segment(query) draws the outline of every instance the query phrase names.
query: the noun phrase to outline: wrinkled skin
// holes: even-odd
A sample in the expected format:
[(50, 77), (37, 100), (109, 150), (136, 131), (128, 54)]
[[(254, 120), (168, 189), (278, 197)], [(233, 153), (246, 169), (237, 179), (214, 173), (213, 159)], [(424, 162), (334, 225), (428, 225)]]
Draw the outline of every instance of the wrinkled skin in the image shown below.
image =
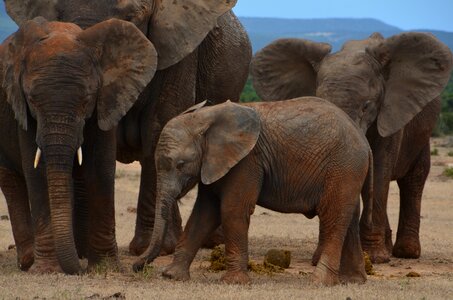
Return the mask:
[[(419, 237), (421, 198), (424, 186), (430, 167), (430, 158), (429, 139), (440, 111), (440, 94), (447, 83), (452, 67), (452, 56), (448, 47), (431, 35), (422, 33), (405, 33), (385, 39), (379, 34), (375, 33), (367, 39), (347, 42), (339, 52), (329, 54), (331, 45), (298, 39), (283, 39), (274, 42), (257, 53), (252, 63), (252, 74), (257, 92), (264, 99), (276, 100), (299, 96), (314, 95), (321, 97), (335, 104), (346, 112), (366, 134), (374, 155), (374, 193), (373, 224), (371, 228), (361, 221), (361, 234), (362, 246), (369, 254), (373, 262), (381, 263), (389, 261), (390, 254), (403, 258), (419, 258), (421, 251)], [(389, 185), (391, 180), (397, 180), (400, 191), (400, 215), (396, 243), (392, 245), (391, 231), (386, 211)], [(319, 247), (312, 262), (316, 265), (325, 237), (321, 229)]]
[[(228, 283), (246, 283), (250, 280), (247, 273), (248, 253), (248, 231), (250, 219), (256, 204), (282, 213), (301, 213), (310, 218), (319, 215), (320, 225), (328, 238), (321, 253), (320, 262), (313, 275), (314, 282), (331, 286), (340, 282), (365, 282), (366, 276), (359, 236), (359, 195), (366, 179), (365, 189), (369, 195), (372, 189), (372, 178), (367, 178), (368, 169), (372, 164), (371, 151), (365, 137), (343, 111), (328, 102), (318, 98), (311, 97), (278, 102), (241, 105), (228, 102), (211, 107), (197, 108), (173, 119), (165, 126), (156, 149), (156, 162), (158, 179), (156, 217), (153, 235), (150, 246), (140, 260), (135, 263), (134, 269), (139, 270), (158, 255), (168, 226), (169, 210), (173, 203), (186, 194), (195, 184), (199, 183), (199, 193), (193, 210), (176, 249), (173, 261), (162, 274), (166, 277), (179, 280), (189, 280), (189, 267), (204, 239), (208, 236), (221, 224), (224, 231), (227, 271), (222, 280)], [(371, 218), (372, 202), (364, 208)]]
[[(182, 7), (180, 2), (169, 0), (104, 0), (100, 1), (82, 0), (54, 0), (50, 1), (38, 0), (31, 5), (22, 0), (5, 0), (9, 15), (18, 23), (37, 15), (44, 15), (47, 19), (72, 22), (84, 28), (113, 17), (133, 22), (154, 44), (159, 55), (158, 71), (153, 79), (134, 106), (120, 123), (117, 134), (118, 160), (124, 163), (140, 161), (142, 169), (135, 234), (129, 248), (132, 254), (139, 255), (147, 248), (153, 231), (156, 190), (156, 180), (154, 160), (154, 153), (159, 135), (166, 122), (194, 104), (209, 98), (216, 104), (227, 100), (238, 101), (248, 75), (248, 68), (251, 58), (251, 45), (242, 25), (230, 10), (237, 1), (215, 0), (188, 0)], [(176, 204), (172, 209), (170, 227), (162, 250), (163, 254), (173, 252), (182, 229), (179, 210)], [(217, 240), (214, 236), (207, 244), (211, 244)]]
[[(87, 257), (89, 269), (104, 259), (118, 264), (118, 254), (115, 236), (114, 197), (114, 179), (116, 159), (116, 125), (121, 117), (136, 100), (139, 93), (153, 77), (157, 67), (157, 55), (152, 44), (134, 25), (124, 21), (110, 20), (84, 30), (76, 25), (68, 23), (49, 22), (41, 16), (25, 23), (0, 46), (0, 127), (2, 131), (0, 139), (0, 186), (6, 198), (17, 248), (19, 268), (26, 270), (33, 264), (31, 271), (38, 273), (61, 272), (76, 274), (82, 271), (78, 258)], [(89, 216), (90, 222), (81, 225), (77, 216), (82, 210)], [(147, 54), (134, 55), (139, 49), (145, 49)]]

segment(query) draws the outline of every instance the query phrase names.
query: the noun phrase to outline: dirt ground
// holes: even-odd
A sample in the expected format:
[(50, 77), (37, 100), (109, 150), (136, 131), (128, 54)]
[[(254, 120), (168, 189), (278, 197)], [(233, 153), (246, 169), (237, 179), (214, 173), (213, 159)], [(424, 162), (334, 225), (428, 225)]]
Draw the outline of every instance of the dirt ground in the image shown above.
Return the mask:
[[(15, 264), (15, 250), (7, 250), (14, 243), (9, 220), (0, 220), (0, 298), (9, 299), (113, 299), (117, 297), (131, 299), (143, 298), (168, 299), (290, 299), (294, 298), (313, 299), (414, 299), (453, 299), (453, 180), (442, 174), (449, 163), (453, 167), (453, 157), (447, 154), (453, 150), (453, 138), (433, 139), (433, 148), (438, 149), (438, 155), (432, 155), (432, 168), (423, 198), (421, 228), (422, 255), (420, 259), (410, 260), (392, 258), (390, 263), (374, 266), (377, 275), (367, 277), (368, 281), (362, 285), (343, 285), (332, 287), (317, 287), (310, 283), (309, 276), (313, 269), (309, 262), (317, 244), (318, 219), (309, 220), (302, 215), (278, 213), (257, 207), (251, 221), (249, 249), (251, 260), (262, 262), (265, 252), (271, 248), (278, 248), (292, 251), (291, 267), (284, 272), (272, 275), (251, 274), (252, 284), (244, 286), (230, 286), (218, 282), (222, 273), (211, 273), (207, 269), (210, 250), (200, 250), (191, 268), (191, 280), (187, 282), (175, 282), (164, 279), (160, 276), (160, 269), (171, 261), (171, 256), (159, 258), (148, 272), (135, 275), (131, 270), (131, 265), (134, 260), (127, 252), (128, 244), (134, 234), (135, 214), (130, 208), (135, 208), (138, 190), (140, 165), (117, 165), (116, 197), (117, 239), (124, 269), (123, 273), (99, 271), (95, 273), (79, 276), (54, 275), (38, 276), (19, 271)], [(389, 197), (389, 217), (395, 239), (399, 205), (397, 184), (392, 182)], [(195, 192), (191, 191), (182, 201), (181, 208), (183, 220), (187, 220), (193, 206)], [(0, 216), (7, 215), (6, 204), (0, 192)], [(417, 272), (421, 277), (407, 277), (408, 272)]]

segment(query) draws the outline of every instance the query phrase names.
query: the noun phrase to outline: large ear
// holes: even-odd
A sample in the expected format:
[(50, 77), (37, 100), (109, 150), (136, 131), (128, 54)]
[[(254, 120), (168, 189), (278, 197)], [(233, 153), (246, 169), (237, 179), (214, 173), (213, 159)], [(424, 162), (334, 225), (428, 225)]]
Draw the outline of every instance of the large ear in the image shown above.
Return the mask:
[(4, 0), (7, 13), (19, 26), (28, 20), (41, 16), (45, 18), (50, 21), (57, 20), (57, 14), (56, 5), (59, 0)]
[(157, 54), (153, 45), (132, 23), (115, 19), (111, 19), (92, 26), (79, 34), (79, 39), (95, 49), (102, 69), (103, 77), (103, 85), (101, 89), (97, 105), (98, 122), (99, 126), (102, 130), (109, 130), (114, 127), (133, 105), (140, 94), (151, 80), (155, 73), (157, 65)]
[(400, 34), (389, 38), (372, 50), (376, 53), (388, 52), (388, 55), (379, 55), (383, 57), (388, 56), (389, 60), (384, 69), (386, 74), (385, 95), (378, 117), (377, 126), (381, 136), (386, 137), (398, 131), (404, 126), (431, 101), (440, 95), (448, 82), (452, 68), (453, 62), (451, 50), (431, 34), (413, 32)]
[(248, 154), (254, 147), (258, 139), (261, 128), (259, 115), (254, 109), (227, 101), (227, 102), (200, 110), (201, 116), (207, 118), (209, 126), (204, 134), (206, 139), (205, 147), (202, 160), (201, 173), (201, 181), (205, 184), (210, 184), (220, 179), (234, 166)]
[(155, 4), (149, 27), (149, 37), (155, 46), (159, 55), (158, 69), (164, 69), (175, 64), (194, 51), (212, 29), (216, 26), (218, 17), (230, 10), (235, 6), (237, 0), (194, 0), (186, 1), (164, 0), (154, 0)]
[(251, 71), (254, 86), (259, 96), (264, 100), (281, 100), (294, 98), (304, 96), (315, 96), (316, 84), (317, 71), (320, 63), (326, 55), (330, 53), (331, 49), (331, 45), (324, 43), (318, 43), (301, 39), (281, 39), (273, 42), (258, 52), (252, 60)]
[(0, 47), (0, 84), (2, 97), (6, 97), (6, 101), (10, 104), (15, 114), (15, 118), (23, 129), (27, 131), (27, 105), (25, 97), (22, 90), (21, 81), (21, 76), (24, 65), (23, 59), (24, 53), (27, 49), (27, 45), (31, 45), (42, 37), (46, 35), (41, 25), (47, 22), (44, 18), (39, 17), (24, 23), (18, 30), (18, 31), (7, 38)]

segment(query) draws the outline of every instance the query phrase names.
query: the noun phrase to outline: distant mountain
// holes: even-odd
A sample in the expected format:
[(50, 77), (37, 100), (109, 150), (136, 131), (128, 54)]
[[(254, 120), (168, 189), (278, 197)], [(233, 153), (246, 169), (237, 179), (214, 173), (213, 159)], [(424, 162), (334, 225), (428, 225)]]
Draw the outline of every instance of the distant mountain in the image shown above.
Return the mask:
[[(322, 42), (330, 43), (335, 51), (339, 50), (346, 40), (359, 39), (363, 39), (375, 32), (380, 32), (385, 37), (404, 32), (400, 28), (390, 25), (375, 19), (343, 19), (339, 18), (325, 19), (289, 19), (267, 18), (241, 17), (239, 18), (246, 29), (252, 42), (253, 49), (254, 53), (277, 38), (302, 38)], [(450, 47), (453, 50), (453, 33), (449, 32), (428, 30), (413, 30), (423, 32), (431, 32)]]
[[(380, 32), (386, 37), (402, 32), (400, 28), (385, 23), (375, 19), (366, 18), (362, 19), (335, 18), (329, 19), (289, 19), (269, 18), (239, 17), (245, 27), (249, 35), (252, 42), (254, 53), (274, 40), (280, 38), (287, 38), (291, 37), (308, 39), (320, 42), (330, 43), (333, 47), (333, 51), (339, 50), (345, 41), (353, 39), (364, 39), (374, 32)], [(5, 12), (3, 1), (0, 0), (0, 42), (17, 29), (16, 25)], [(423, 32), (431, 32), (450, 47), (453, 50), (453, 32), (426, 30), (415, 30)]]

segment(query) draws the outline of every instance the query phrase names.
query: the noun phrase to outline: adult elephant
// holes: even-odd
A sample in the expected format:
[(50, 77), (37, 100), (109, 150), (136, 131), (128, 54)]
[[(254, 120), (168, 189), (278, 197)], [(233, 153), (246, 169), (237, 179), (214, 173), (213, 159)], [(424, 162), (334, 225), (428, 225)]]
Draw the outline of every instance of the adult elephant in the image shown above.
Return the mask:
[[(148, 246), (154, 224), (154, 215), (156, 188), (154, 153), (159, 134), (166, 122), (195, 103), (207, 99), (217, 102), (228, 100), (237, 101), (247, 78), (251, 54), (250, 42), (241, 24), (230, 10), (236, 4), (236, 0), (191, 0), (185, 1), (163, 0), (102, 0), (98, 1), (84, 0), (37, 0), (33, 1), (19, 0), (5, 0), (8, 13), (19, 24), (25, 20), (41, 14), (49, 19), (76, 23), (83, 28), (113, 17), (133, 22), (155, 45), (158, 55), (158, 72), (136, 103), (119, 124), (118, 131), (118, 160), (127, 163), (138, 160), (141, 164), (142, 168), (135, 234), (130, 246), (130, 252), (137, 255), (143, 252)], [(169, 228), (163, 248), (163, 252), (169, 253), (173, 252), (181, 232), (181, 219), (177, 205), (172, 208)]]
[[(256, 90), (263, 99), (277, 100), (309, 95), (314, 95), (329, 100), (344, 110), (366, 133), (373, 152), (374, 160), (374, 192), (373, 227), (366, 226), (366, 222), (361, 222), (361, 238), (363, 247), (370, 255), (373, 262), (381, 263), (388, 261), (391, 253), (396, 257), (407, 258), (418, 258), (421, 252), (419, 237), (421, 199), (424, 186), (430, 167), (430, 150), (429, 139), (440, 111), (440, 95), (447, 83), (452, 69), (452, 54), (448, 47), (430, 34), (418, 33), (404, 33), (385, 39), (379, 34), (375, 33), (367, 39), (347, 42), (340, 51), (330, 54), (331, 46), (324, 43), (318, 43), (300, 39), (284, 39), (275, 41), (257, 53), (252, 64), (252, 73)], [(386, 211), (389, 186), (391, 180), (397, 180), (400, 191), (400, 215), (396, 243), (392, 245), (391, 231)], [(316, 264), (323, 242), (323, 232), (320, 231), (320, 243), (313, 259)]]
[[(73, 24), (47, 21), (42, 16), (22, 24), (17, 32), (9, 37), (0, 47), (0, 172), (0, 186), (6, 198), (18, 252), (18, 261), (21, 269), (28, 269), (34, 260), (33, 271), (40, 273), (63, 271), (70, 274), (80, 273), (79, 255), (88, 258), (89, 268), (107, 258), (117, 264), (118, 254), (115, 236), (114, 197), (114, 182), (116, 150), (116, 126), (121, 118), (136, 101), (139, 94), (153, 77), (157, 67), (157, 55), (152, 44), (132, 23), (113, 19), (102, 22), (85, 30)], [(84, 205), (91, 220), (84, 225), (73, 219), (73, 206), (79, 207)]]

